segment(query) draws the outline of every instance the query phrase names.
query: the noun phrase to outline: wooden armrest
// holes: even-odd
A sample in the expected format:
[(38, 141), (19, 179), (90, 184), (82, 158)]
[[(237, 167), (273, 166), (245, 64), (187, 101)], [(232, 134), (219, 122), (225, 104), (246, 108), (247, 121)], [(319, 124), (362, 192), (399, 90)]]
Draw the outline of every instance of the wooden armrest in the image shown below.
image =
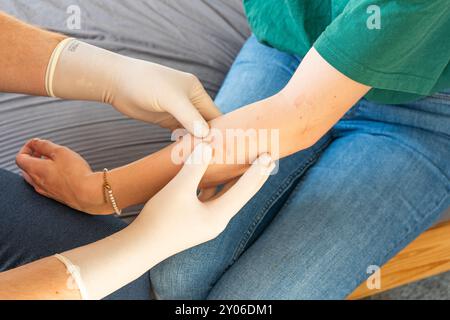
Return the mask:
[(450, 270), (450, 222), (444, 222), (428, 230), (422, 234), (394, 257), (381, 268), (381, 289), (368, 289), (365, 281), (346, 299), (359, 299), (373, 295), (405, 284), (442, 273)]

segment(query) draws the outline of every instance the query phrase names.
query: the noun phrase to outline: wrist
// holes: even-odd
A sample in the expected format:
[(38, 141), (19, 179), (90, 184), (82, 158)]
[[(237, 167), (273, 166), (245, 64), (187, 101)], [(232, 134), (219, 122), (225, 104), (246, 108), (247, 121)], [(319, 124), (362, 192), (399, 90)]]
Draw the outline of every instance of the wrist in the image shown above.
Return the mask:
[(78, 189), (80, 190), (79, 203), (80, 210), (92, 214), (112, 214), (114, 210), (111, 205), (107, 200), (106, 204), (104, 200), (103, 177), (103, 172), (93, 172), (85, 178), (82, 186)]

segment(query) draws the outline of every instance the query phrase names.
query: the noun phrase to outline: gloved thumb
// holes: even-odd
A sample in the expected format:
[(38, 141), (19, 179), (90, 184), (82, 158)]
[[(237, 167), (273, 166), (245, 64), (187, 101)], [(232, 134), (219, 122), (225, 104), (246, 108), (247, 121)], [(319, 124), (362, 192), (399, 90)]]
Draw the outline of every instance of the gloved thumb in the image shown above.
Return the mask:
[(205, 120), (208, 121), (215, 119), (221, 116), (222, 114), (209, 95), (203, 87), (200, 87), (199, 91), (200, 91), (192, 101), (195, 106)]
[(275, 164), (270, 155), (264, 154), (254, 161), (252, 165), (236, 183), (231, 188), (218, 198), (209, 202), (207, 206), (210, 206), (211, 211), (228, 221), (237, 214), (242, 207), (259, 191), (266, 181), (275, 167)]
[(192, 192), (196, 195), (198, 186), (208, 167), (211, 161), (213, 152), (212, 147), (208, 144), (203, 142), (197, 145), (191, 154), (185, 162), (184, 166), (173, 180), (174, 187), (180, 190), (184, 190)]
[(209, 132), (209, 125), (197, 109), (190, 100), (186, 97), (178, 99), (178, 104), (169, 106), (166, 110), (168, 112), (191, 134), (198, 138), (204, 138), (208, 136)]

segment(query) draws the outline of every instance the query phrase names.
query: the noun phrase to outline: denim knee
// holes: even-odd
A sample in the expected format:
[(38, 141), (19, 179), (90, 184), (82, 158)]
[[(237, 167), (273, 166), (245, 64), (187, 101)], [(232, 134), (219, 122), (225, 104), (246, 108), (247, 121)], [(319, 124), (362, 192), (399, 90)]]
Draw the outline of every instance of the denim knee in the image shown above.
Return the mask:
[(198, 263), (197, 260), (189, 262), (189, 256), (184, 255), (182, 253), (164, 261), (155, 267), (150, 272), (151, 284), (155, 295), (157, 299), (166, 300), (203, 300), (207, 297), (212, 286), (206, 277), (210, 274), (203, 269), (203, 265)]

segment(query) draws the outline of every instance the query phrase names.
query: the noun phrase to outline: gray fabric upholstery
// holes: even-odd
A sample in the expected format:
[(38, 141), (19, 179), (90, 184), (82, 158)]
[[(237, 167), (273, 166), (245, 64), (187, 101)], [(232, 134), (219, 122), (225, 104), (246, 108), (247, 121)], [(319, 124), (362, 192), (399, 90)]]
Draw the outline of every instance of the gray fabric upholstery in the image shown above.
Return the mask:
[[(119, 53), (159, 63), (196, 74), (213, 97), (221, 84), (226, 73), (243, 43), (250, 33), (242, 8), (241, 0), (135, 0), (131, 1), (113, 0), (1, 0), (0, 9), (28, 22), (82, 39), (93, 44)], [(6, 94), (0, 94), (0, 168), (18, 172), (14, 159), (16, 153), (27, 140), (34, 137), (45, 138), (74, 149), (87, 159), (94, 169), (111, 168), (125, 164), (158, 150), (169, 142), (169, 132), (157, 127), (125, 118), (108, 106), (90, 102), (70, 101)], [(66, 21), (69, 16), (66, 9), (71, 5), (78, 5), (81, 10), (81, 30), (68, 30)]]

